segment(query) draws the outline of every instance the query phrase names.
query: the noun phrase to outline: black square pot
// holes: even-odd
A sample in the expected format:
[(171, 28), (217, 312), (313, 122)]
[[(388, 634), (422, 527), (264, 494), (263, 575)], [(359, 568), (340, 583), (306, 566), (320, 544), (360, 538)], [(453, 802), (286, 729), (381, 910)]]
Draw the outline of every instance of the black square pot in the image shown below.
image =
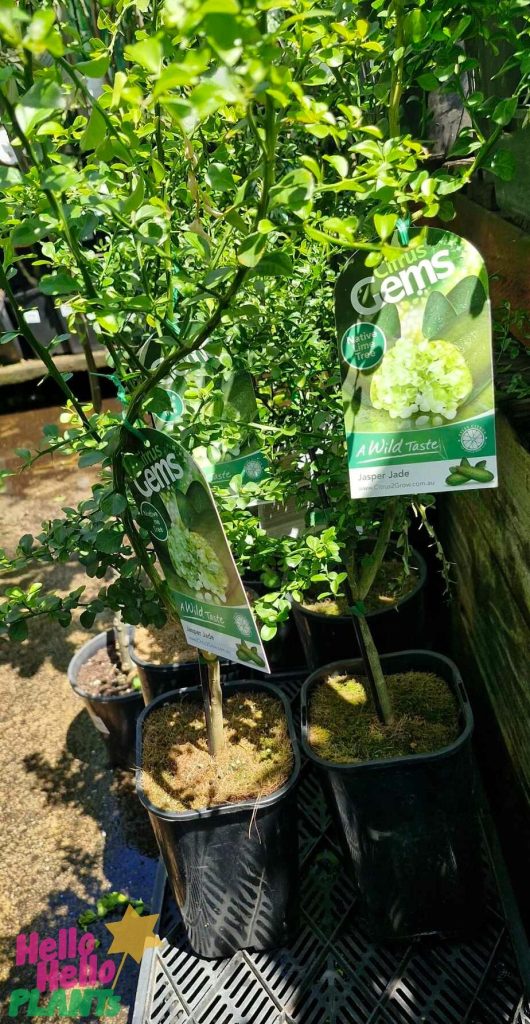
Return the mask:
[[(292, 610), (286, 620), (277, 623), (277, 633), (271, 640), (264, 641), (264, 646), (272, 674), (280, 674), (307, 668), (306, 656)], [(246, 589), (254, 591), (257, 595), (262, 596), (267, 593), (267, 589), (261, 581), (245, 578), (242, 583)], [(254, 670), (249, 674), (253, 677), (262, 678), (262, 674)]]
[(310, 745), (308, 734), (308, 711), (313, 687), (332, 671), (364, 675), (362, 660), (337, 661), (313, 672), (302, 686), (302, 746), (306, 755), (317, 767), (340, 836), (345, 855), (359, 887), (368, 930), (374, 940), (380, 942), (434, 933), (450, 938), (464, 937), (480, 919), (484, 904), (483, 877), (475, 773), (471, 742), (473, 727), (473, 715), (457, 667), (446, 657), (432, 652), (410, 650), (381, 657), (384, 674), (414, 671), (436, 673), (448, 683), (459, 706), (460, 733), (455, 742), (433, 753), (351, 764), (337, 764), (320, 758)]
[(134, 628), (131, 628), (129, 634), (129, 656), (138, 669), (146, 705), (160, 696), (174, 690), (187, 688), (200, 684), (199, 665), (197, 660), (193, 662), (160, 665), (147, 662), (140, 658), (134, 649)]
[(238, 692), (266, 692), (281, 701), (285, 712), (294, 756), (294, 766), (290, 777), (281, 788), (261, 799), (222, 805), (198, 811), (174, 812), (162, 811), (150, 802), (142, 787), (143, 727), (147, 717), (160, 707), (186, 700), (202, 701), (201, 689), (196, 687), (163, 695), (151, 703), (138, 718), (136, 787), (139, 799), (147, 810), (165, 865), (173, 894), (182, 916), (191, 947), (199, 956), (209, 958), (227, 957), (241, 949), (264, 950), (288, 944), (298, 928), (299, 898), (296, 784), (301, 766), (289, 704), (279, 689), (269, 684), (242, 681), (222, 686), (225, 696)]
[[(425, 561), (420, 553), (413, 548), (411, 562), (419, 570), (415, 587), (394, 605), (367, 613), (366, 617), (378, 651), (384, 653), (405, 647), (428, 644), (425, 638), (425, 587), (427, 576), (427, 569)], [(292, 606), (295, 620), (309, 667), (315, 669), (336, 660), (350, 658), (360, 653), (351, 614), (331, 616), (312, 611), (293, 601)]]
[[(129, 627), (129, 654), (138, 671), (141, 682), (144, 701), (146, 705), (162, 695), (174, 691), (200, 685), (201, 679), (199, 661), (162, 664), (149, 663), (140, 658), (134, 649), (134, 627)], [(223, 681), (233, 680), (241, 678), (242, 667), (234, 663), (220, 659), (221, 677)], [(202, 671), (206, 673), (208, 668), (203, 664)]]

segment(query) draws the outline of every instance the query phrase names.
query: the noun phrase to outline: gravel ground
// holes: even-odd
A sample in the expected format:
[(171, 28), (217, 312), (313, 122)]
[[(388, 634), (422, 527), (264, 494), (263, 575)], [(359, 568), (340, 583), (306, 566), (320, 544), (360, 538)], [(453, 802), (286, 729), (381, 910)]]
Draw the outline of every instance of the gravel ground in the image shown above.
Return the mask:
[[(2, 818), (0, 890), (0, 988), (5, 1000), (14, 988), (35, 987), (35, 967), (15, 967), (15, 944), (18, 933), (37, 931), (40, 937), (55, 937), (60, 928), (75, 927), (78, 913), (93, 907), (98, 896), (116, 889), (150, 902), (157, 854), (147, 818), (135, 799), (132, 773), (107, 769), (105, 748), (80, 700), (72, 692), (66, 677), (67, 664), (78, 647), (88, 638), (87, 632), (74, 623), (67, 631), (36, 619), (26, 642), (16, 645), (0, 641), (0, 809)], [(0, 497), (1, 546), (11, 553), (21, 534), (38, 532), (42, 520), (58, 514), (62, 504), (74, 505), (90, 493), (91, 471), (78, 471), (72, 459), (45, 457), (26, 473), (9, 478)], [(15, 447), (32, 447), (38, 439), (42, 424), (56, 419), (53, 409), (0, 417), (0, 466), (12, 468), (19, 461), (10, 454)], [(64, 593), (87, 581), (74, 564), (44, 566), (42, 572), (18, 577), (26, 582), (36, 578)], [(138, 968), (129, 957), (118, 983), (123, 1009), (113, 1020), (120, 1024), (130, 1021)], [(102, 941), (99, 959), (110, 943), (110, 934), (99, 924), (97, 931)], [(3, 586), (16, 582), (11, 577)]]

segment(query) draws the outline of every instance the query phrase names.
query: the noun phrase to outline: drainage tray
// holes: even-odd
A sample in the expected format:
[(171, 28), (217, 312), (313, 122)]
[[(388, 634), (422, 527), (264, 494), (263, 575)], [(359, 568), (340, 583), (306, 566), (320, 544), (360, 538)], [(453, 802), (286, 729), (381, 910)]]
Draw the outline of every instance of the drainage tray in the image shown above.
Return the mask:
[[(160, 914), (159, 929), (162, 945), (144, 954), (132, 1024), (530, 1024), (523, 1008), (524, 987), (521, 979), (529, 960), (524, 937), (488, 811), (484, 808), (484, 852), (489, 880), (487, 913), (478, 938), (466, 944), (450, 944), (432, 938), (386, 947), (374, 946), (363, 932), (357, 913), (357, 891), (342, 867), (340, 852), (314, 770), (305, 762), (301, 773), (299, 796), (301, 884), (301, 928), (293, 946), (265, 953), (239, 952), (227, 960), (201, 960), (190, 950), (178, 911), (170, 893), (161, 862), (150, 911)], [(296, 702), (302, 676), (297, 673), (273, 678)]]

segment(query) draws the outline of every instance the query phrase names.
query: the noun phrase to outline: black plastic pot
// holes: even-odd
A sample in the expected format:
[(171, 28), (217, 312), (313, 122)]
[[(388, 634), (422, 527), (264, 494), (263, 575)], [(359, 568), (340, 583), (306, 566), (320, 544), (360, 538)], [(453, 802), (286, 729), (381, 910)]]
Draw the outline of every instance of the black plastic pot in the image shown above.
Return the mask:
[[(137, 666), (142, 686), (145, 704), (149, 704), (153, 700), (162, 695), (173, 691), (187, 688), (200, 684), (200, 675), (199, 662), (171, 663), (162, 665), (150, 663), (143, 660), (136, 653), (134, 647), (134, 629), (131, 627), (129, 637), (129, 653), (132, 661)], [(236, 680), (241, 677), (241, 667), (234, 663), (221, 660), (221, 676), (223, 681)], [(208, 672), (205, 666), (202, 671)]]
[[(426, 564), (420, 553), (413, 549), (411, 563), (418, 571), (418, 578), (415, 587), (395, 604), (390, 607), (367, 613), (367, 620), (378, 651), (384, 653), (406, 647), (425, 646), (425, 623), (424, 592), (427, 575)], [(335, 660), (350, 658), (360, 653), (351, 616), (347, 615), (331, 616), (308, 610), (304, 606), (293, 601), (293, 613), (309, 668), (315, 669)]]
[(177, 689), (182, 689), (192, 686), (196, 686), (200, 681), (198, 661), (163, 665), (153, 664), (142, 660), (134, 650), (134, 629), (130, 632), (129, 652), (131, 659), (138, 668), (146, 705), (161, 695)]
[[(264, 646), (272, 673), (284, 673), (307, 667), (306, 657), (292, 612), (286, 620), (278, 624), (277, 633), (273, 639), (264, 642)], [(245, 577), (243, 584), (247, 590), (252, 590), (260, 596), (267, 592), (267, 588), (260, 581)], [(254, 673), (261, 679), (262, 673)]]
[(302, 746), (309, 759), (317, 765), (346, 854), (359, 885), (368, 931), (373, 939), (380, 942), (434, 933), (450, 938), (466, 936), (480, 918), (484, 903), (480, 836), (471, 741), (473, 726), (472, 712), (457, 667), (445, 656), (425, 651), (406, 651), (381, 658), (385, 674), (407, 671), (434, 672), (447, 682), (458, 701), (461, 732), (455, 743), (432, 753), (339, 766), (316, 755), (308, 740), (308, 709), (312, 687), (331, 671), (362, 673), (362, 661), (339, 661), (314, 671), (302, 687)]
[[(47, 345), (58, 335), (68, 333), (65, 320), (60, 311), (55, 306), (52, 298), (43, 294), (38, 288), (28, 288), (16, 294), (17, 302), (25, 312), (25, 316), (34, 334), (41, 343)], [(13, 323), (16, 324), (16, 317), (12, 314)], [(21, 338), (23, 347), (28, 344)]]
[(163, 857), (172, 891), (181, 912), (191, 947), (198, 956), (210, 958), (227, 957), (241, 949), (264, 950), (287, 944), (297, 930), (299, 906), (296, 784), (301, 766), (289, 704), (279, 689), (269, 684), (243, 681), (224, 686), (224, 693), (267, 691), (283, 703), (294, 754), (294, 767), (290, 778), (280, 789), (263, 798), (196, 811), (170, 812), (160, 810), (147, 799), (142, 784), (142, 742), (144, 721), (158, 708), (182, 700), (202, 700), (199, 688), (176, 691), (158, 698), (146, 708), (138, 720), (136, 785), (139, 799), (147, 810)]
[(139, 690), (127, 695), (105, 696), (97, 697), (84, 692), (76, 682), (81, 666), (101, 648), (108, 645), (111, 631), (97, 635), (86, 642), (74, 656), (68, 665), (68, 679), (76, 694), (82, 697), (88, 712), (97, 730), (101, 733), (107, 748), (109, 763), (111, 767), (130, 767), (134, 765), (136, 725), (136, 720), (144, 705), (142, 694)]

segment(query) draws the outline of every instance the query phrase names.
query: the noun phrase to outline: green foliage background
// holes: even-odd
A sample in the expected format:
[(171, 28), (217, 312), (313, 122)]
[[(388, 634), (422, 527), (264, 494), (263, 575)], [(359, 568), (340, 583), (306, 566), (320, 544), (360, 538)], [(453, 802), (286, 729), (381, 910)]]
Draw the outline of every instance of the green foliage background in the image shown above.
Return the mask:
[[(240, 563), (260, 572), (272, 592), (258, 607), (267, 639), (289, 611), (286, 597), (318, 582), (325, 592), (339, 593), (348, 572), (359, 602), (369, 589), (379, 553), (355, 558), (360, 529), (377, 538), (399, 532), (406, 561), (406, 503), (352, 503), (348, 497), (338, 364), (332, 317), (332, 289), (337, 270), (352, 250), (365, 250), (368, 267), (392, 255), (391, 238), (399, 218), (452, 220), (451, 198), (481, 166), (504, 178), (512, 172), (509, 156), (495, 146), (527, 94), (530, 69), (528, 0), (415, 0), (321, 0), (80, 0), (65, 4), (0, 1), (0, 111), (17, 163), (0, 166), (0, 284), (17, 318), (17, 329), (66, 394), (60, 423), (47, 425), (39, 451), (20, 451), (23, 468), (58, 448), (79, 453), (79, 466), (99, 465), (101, 473), (91, 497), (76, 508), (65, 508), (34, 537), (24, 535), (15, 554), (1, 558), (7, 576), (33, 564), (74, 558), (102, 584), (98, 598), (86, 601), (82, 589), (64, 599), (35, 583), (28, 589), (9, 587), (0, 609), (1, 629), (13, 640), (25, 638), (28, 618), (46, 613), (66, 626), (77, 606), (87, 628), (104, 608), (120, 611), (128, 623), (162, 623), (166, 614), (164, 589), (145, 535), (133, 522), (126, 504), (119, 456), (124, 436), (144, 415), (170, 409), (164, 385), (177, 371), (187, 375), (186, 408), (178, 429), (180, 442), (215, 459), (239, 450), (254, 430), (271, 462), (272, 474), (258, 485), (235, 480), (218, 496), (223, 517)], [(51, 359), (58, 339), (44, 348), (24, 321), (13, 293), (13, 274), (20, 265), (30, 268), (44, 294), (70, 304), (69, 329), (84, 337), (90, 328), (104, 345), (123, 404), (123, 414), (101, 413), (79, 402)], [(459, 94), (468, 122), (444, 162), (429, 159), (429, 94), (436, 90)], [(253, 502), (294, 497), (315, 532), (299, 539), (267, 537), (259, 524)], [(226, 397), (231, 373), (249, 369), (258, 399), (255, 423), (244, 423)], [(499, 96), (480, 88), (480, 51), (496, 53), (504, 46), (512, 56), (499, 71)], [(152, 339), (160, 346), (162, 363), (153, 371), (142, 366), (142, 347)], [(417, 512), (424, 517), (428, 499), (417, 499)], [(414, 106), (414, 131), (406, 129)]]

